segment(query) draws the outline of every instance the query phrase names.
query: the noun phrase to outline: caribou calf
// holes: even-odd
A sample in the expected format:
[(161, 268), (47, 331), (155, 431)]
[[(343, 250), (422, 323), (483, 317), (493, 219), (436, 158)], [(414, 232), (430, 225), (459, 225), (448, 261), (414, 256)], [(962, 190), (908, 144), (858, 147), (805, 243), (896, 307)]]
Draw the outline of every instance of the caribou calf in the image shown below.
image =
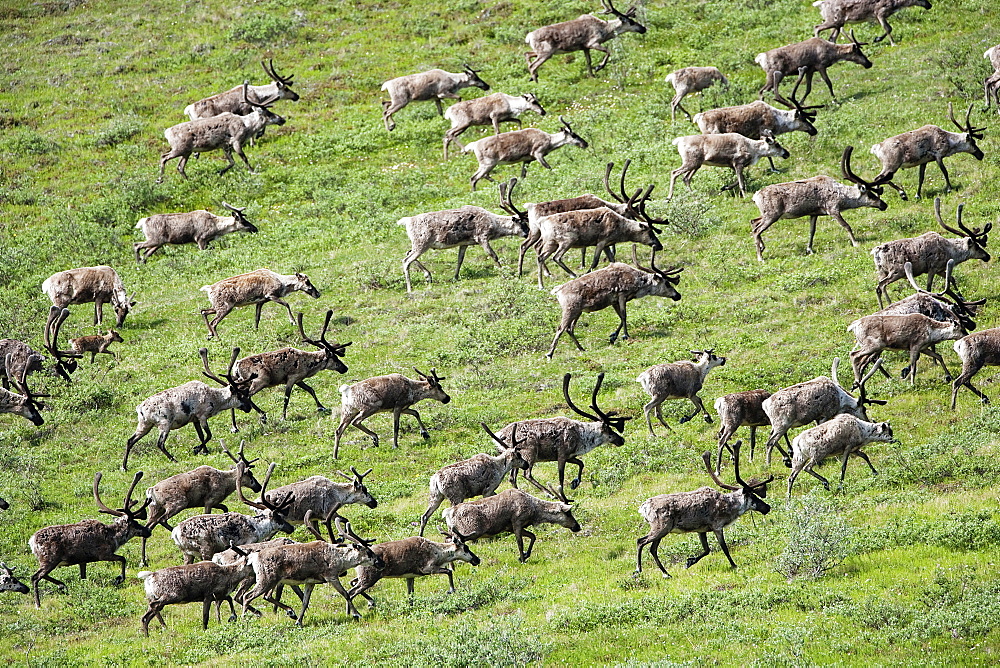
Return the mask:
[(842, 455), (841, 478), (842, 485), (845, 477), (848, 458), (853, 455), (862, 459), (869, 465), (874, 475), (878, 473), (867, 455), (860, 448), (870, 442), (897, 442), (888, 422), (874, 423), (863, 420), (851, 415), (841, 414), (828, 421), (800, 433), (792, 442), (791, 461), (787, 463), (792, 469), (788, 482), (787, 495), (790, 499), (793, 483), (803, 470), (822, 482), (826, 490), (830, 489), (829, 481), (812, 469), (827, 458), (838, 455)]
[(692, 118), (691, 114), (680, 104), (685, 96), (705, 90), (713, 85), (718, 81), (724, 86), (728, 86), (728, 80), (716, 67), (686, 67), (670, 73), (666, 78), (666, 82), (672, 85), (675, 91), (675, 95), (671, 101), (671, 121), (675, 121), (675, 114), (677, 107), (682, 110), (690, 122)]
[(476, 87), (485, 91), (490, 90), (490, 86), (478, 76), (478, 72), (471, 69), (467, 63), (461, 73), (452, 73), (439, 69), (433, 69), (426, 72), (398, 77), (382, 83), (381, 89), (389, 94), (390, 101), (382, 101), (383, 111), (383, 122), (388, 132), (397, 127), (391, 116), (413, 101), (434, 100), (439, 115), (443, 114), (441, 99), (461, 99), (457, 91), (467, 87)]
[[(752, 166), (763, 157), (779, 157), (786, 159), (790, 156), (789, 152), (776, 141), (770, 132), (765, 132), (761, 140), (754, 140), (737, 133), (728, 133), (709, 135), (694, 135), (675, 138), (673, 142), (682, 158), (682, 165), (671, 172), (670, 185), (667, 200), (672, 200), (675, 182), (679, 176), (683, 176), (683, 182), (690, 190), (694, 174), (704, 165), (719, 167), (730, 167), (736, 173), (738, 190), (741, 197), (745, 196), (746, 192), (744, 169)], [(730, 185), (722, 189), (727, 190), (734, 188)]]
[[(530, 555), (537, 536), (526, 528), (538, 524), (553, 523), (567, 528), (575, 533), (581, 531), (581, 526), (572, 514), (572, 507), (566, 503), (541, 500), (517, 489), (509, 489), (496, 495), (462, 503), (448, 508), (442, 513), (450, 532), (459, 535), (466, 541), (473, 541), (483, 537), (493, 536), (509, 532), (514, 533), (517, 542), (520, 562), (525, 563)], [(525, 535), (530, 540), (526, 549), (523, 544)]]
[(687, 422), (700, 412), (704, 413), (705, 421), (710, 423), (712, 419), (698, 394), (708, 373), (713, 369), (726, 363), (726, 358), (714, 355), (714, 350), (691, 351), (697, 360), (693, 361), (684, 360), (677, 362), (654, 365), (639, 375), (636, 380), (652, 398), (643, 408), (650, 434), (655, 437), (651, 420), (651, 414), (654, 410), (660, 423), (669, 430), (671, 429), (662, 416), (661, 405), (665, 400), (688, 398), (695, 407), (694, 412), (681, 418), (680, 423)]
[(115, 329), (109, 329), (107, 334), (90, 335), (71, 339), (69, 339), (70, 346), (74, 353), (82, 355), (89, 352), (91, 357), (91, 363), (94, 363), (97, 354), (101, 353), (110, 355), (117, 360), (118, 356), (116, 352), (110, 351), (108, 349), (112, 343), (125, 341)]
[[(315, 288), (306, 275), (298, 272), (292, 275), (282, 275), (267, 269), (260, 269), (225, 279), (210, 285), (203, 286), (199, 289), (205, 292), (212, 305), (210, 308), (200, 310), (209, 331), (209, 339), (215, 338), (217, 334), (216, 327), (233, 308), (255, 305), (254, 327), (258, 329), (263, 305), (270, 301), (285, 306), (292, 326), (296, 324), (290, 305), (282, 298), (296, 291), (300, 291), (315, 299), (320, 297), (320, 291)], [(215, 314), (210, 322), (207, 316)]]
[(753, 480), (749, 483), (742, 480), (739, 471), (739, 455), (740, 441), (733, 444), (735, 476), (738, 486), (725, 485), (711, 468), (710, 453), (703, 453), (703, 459), (708, 472), (714, 482), (729, 493), (723, 493), (709, 487), (703, 487), (694, 491), (658, 495), (646, 500), (639, 508), (639, 513), (650, 525), (649, 533), (637, 540), (637, 572), (642, 573), (642, 550), (648, 544), (650, 554), (664, 577), (671, 577), (658, 557), (658, 548), (662, 538), (671, 533), (698, 532), (704, 552), (687, 559), (686, 568), (691, 567), (710, 553), (707, 537), (709, 530), (714, 533), (722, 550), (732, 567), (736, 568), (724, 536), (724, 530), (748, 511), (753, 510), (765, 515), (770, 511), (770, 506), (763, 500), (766, 496), (767, 484), (773, 480), (773, 475), (762, 481)]
[(567, 144), (574, 145), (584, 149), (588, 147), (588, 143), (574, 131), (565, 119), (559, 116), (562, 128), (558, 133), (550, 133), (534, 128), (512, 131), (471, 142), (464, 147), (463, 152), (474, 154), (479, 164), (478, 170), (471, 178), (471, 189), (475, 192), (477, 182), (483, 178), (494, 181), (489, 175), (496, 165), (522, 163), (521, 178), (525, 177), (528, 163), (536, 161), (547, 169), (552, 169), (545, 159), (547, 154)]
[(374, 447), (379, 445), (378, 434), (361, 423), (370, 416), (380, 412), (393, 412), (393, 447), (398, 448), (399, 421), (402, 413), (416, 417), (422, 438), (429, 439), (429, 434), (417, 411), (410, 407), (423, 399), (434, 399), (448, 405), (452, 398), (442, 389), (441, 382), (446, 378), (437, 376), (436, 369), (432, 368), (429, 376), (413, 368), (422, 380), (412, 380), (400, 374), (393, 374), (370, 378), (351, 385), (342, 385), (339, 389), (342, 396), (342, 411), (341, 420), (336, 430), (334, 459), (338, 458), (340, 441), (348, 426), (353, 426), (372, 437)]

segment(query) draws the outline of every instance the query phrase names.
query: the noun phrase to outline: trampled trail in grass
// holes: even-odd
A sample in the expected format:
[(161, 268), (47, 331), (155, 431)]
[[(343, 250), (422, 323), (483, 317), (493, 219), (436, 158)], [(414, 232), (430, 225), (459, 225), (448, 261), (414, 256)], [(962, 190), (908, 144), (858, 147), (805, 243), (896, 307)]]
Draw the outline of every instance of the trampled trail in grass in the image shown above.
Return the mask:
[[(461, 665), (589, 664), (648, 665), (982, 665), (996, 662), (1000, 476), (999, 412), (962, 389), (955, 412), (941, 370), (922, 360), (915, 387), (899, 377), (904, 355), (884, 354), (891, 378), (873, 377), (867, 393), (889, 403), (869, 408), (872, 419), (890, 421), (899, 443), (867, 446), (878, 476), (854, 460), (839, 488), (839, 459), (821, 468), (833, 491), (803, 474), (786, 502), (787, 468), (744, 453), (743, 478), (773, 475), (767, 515), (749, 513), (725, 532), (737, 569), (732, 571), (711, 536), (712, 554), (685, 570), (701, 546), (695, 534), (667, 535), (659, 548), (669, 580), (645, 557), (643, 575), (635, 575), (636, 541), (648, 528), (635, 509), (648, 497), (711, 485), (700, 453), (715, 450), (718, 422), (680, 421), (688, 402), (668, 401), (662, 409), (672, 430), (649, 436), (641, 409), (649, 397), (634, 379), (647, 367), (709, 348), (729, 359), (706, 378), (703, 400), (754, 388), (778, 389), (828, 373), (835, 355), (848, 382), (849, 322), (878, 310), (871, 248), (937, 228), (932, 200), (940, 195), (946, 222), (962, 202), (967, 226), (999, 221), (997, 109), (983, 112), (984, 51), (1000, 41), (1000, 10), (990, 0), (958, 0), (902, 10), (891, 18), (896, 42), (865, 45), (872, 69), (845, 62), (829, 69), (837, 100), (817, 77), (808, 103), (817, 105), (817, 135), (782, 134), (790, 158), (747, 168), (747, 199), (718, 193), (734, 179), (729, 169), (705, 167), (667, 203), (670, 172), (681, 164), (673, 139), (698, 132), (681, 113), (671, 123), (667, 74), (683, 66), (716, 66), (731, 82), (683, 101), (691, 113), (753, 101), (764, 79), (756, 54), (811, 37), (820, 12), (802, 0), (649, 0), (636, 5), (647, 34), (617, 37), (608, 66), (591, 79), (581, 53), (555, 55), (530, 83), (523, 59), (529, 30), (600, 10), (598, 1), (297, 3), (289, 0), (121, 3), (104, 0), (12, 1), (0, 7), (0, 334), (40, 349), (49, 302), (39, 285), (56, 270), (109, 264), (140, 302), (120, 330), (119, 359), (83, 360), (70, 385), (48, 372), (28, 377), (46, 405), (41, 428), (13, 415), (0, 415), (0, 495), (12, 505), (0, 514), (0, 557), (25, 582), (37, 566), (27, 541), (41, 527), (100, 517), (90, 492), (95, 471), (103, 471), (102, 495), (118, 502), (132, 477), (118, 469), (141, 400), (202, 375), (198, 349), (206, 345), (216, 371), (238, 345), (243, 355), (304, 344), (281, 306), (265, 305), (258, 330), (247, 307), (231, 312), (210, 342), (199, 310), (209, 306), (201, 287), (256, 268), (305, 273), (322, 294), (317, 300), (295, 292), (287, 299), (314, 332), (332, 308), (330, 339), (348, 343), (345, 375), (326, 371), (309, 381), (329, 413), (296, 388), (284, 421), (280, 388), (255, 395), (270, 420), (238, 413), (239, 434), (229, 434), (227, 414), (211, 420), (213, 434), (231, 447), (245, 439), (248, 456), (276, 464), (275, 485), (358, 467), (380, 505), (343, 509), (359, 534), (382, 542), (416, 534), (432, 472), (495, 446), (478, 425), (571, 414), (560, 389), (564, 373), (573, 373), (573, 399), (585, 407), (598, 372), (606, 373), (599, 407), (629, 417), (623, 445), (586, 454), (582, 485), (570, 493), (581, 532), (542, 526), (530, 561), (520, 565), (512, 535), (476, 542), (480, 566), (458, 565), (454, 595), (440, 576), (418, 579), (412, 603), (400, 580), (386, 580), (371, 590), (378, 604), (352, 623), (332, 587), (318, 587), (301, 630), (282, 614), (200, 626), (200, 605), (170, 606), (145, 640), (138, 622), (146, 607), (135, 540), (118, 551), (129, 560), (126, 583), (115, 587), (116, 565), (92, 564), (84, 581), (73, 566), (55, 570), (70, 592), (43, 583), (40, 611), (22, 594), (0, 593), (0, 657), (33, 665), (292, 664)], [(632, 159), (627, 188), (656, 184), (646, 208), (664, 223), (659, 267), (682, 266), (679, 301), (647, 297), (628, 306), (630, 340), (608, 344), (618, 319), (612, 309), (583, 315), (576, 331), (583, 353), (564, 337), (550, 362), (544, 358), (560, 316), (551, 289), (568, 279), (558, 267), (538, 290), (533, 253), (517, 276), (517, 239), (494, 241), (502, 269), (472, 246), (455, 282), (456, 250), (429, 250), (419, 258), (435, 276), (430, 284), (414, 266), (412, 295), (407, 292), (400, 262), (410, 246), (399, 218), (468, 204), (500, 212), (496, 188), (484, 180), (470, 193), (475, 159), (456, 150), (444, 161), (441, 140), (448, 126), (430, 102), (415, 102), (395, 114), (396, 130), (387, 133), (381, 121), (382, 81), (433, 68), (459, 72), (468, 63), (496, 92), (536, 94), (548, 115), (523, 114), (523, 125), (556, 132), (562, 114), (590, 147), (563, 147), (548, 156), (552, 171), (533, 163), (512, 197), (516, 206), (603, 191), (604, 166)], [(887, 212), (866, 208), (846, 212), (859, 246), (829, 217), (820, 218), (812, 255), (805, 255), (808, 219), (780, 220), (765, 233), (765, 262), (756, 261), (749, 222), (760, 214), (749, 195), (767, 185), (825, 174), (839, 179), (842, 151), (852, 144), (854, 172), (869, 180), (880, 170), (871, 145), (929, 123), (949, 129), (948, 103), (986, 129), (982, 162), (964, 153), (946, 160), (954, 192), (931, 164), (920, 201), (886, 191)], [(270, 58), (302, 98), (273, 106), (286, 120), (245, 149), (255, 174), (211, 151), (189, 161), (182, 180), (172, 161), (156, 184), (164, 129), (183, 121), (185, 105), (244, 82), (267, 83), (260, 62)], [(430, 440), (404, 415), (398, 450), (391, 447), (391, 417), (381, 414), (365, 422), (383, 438), (377, 449), (362, 432), (349, 428), (333, 461), (341, 384), (414, 369), (439, 371), (452, 401), (419, 403)], [(260, 233), (227, 235), (200, 252), (194, 245), (169, 246), (136, 267), (137, 220), (152, 214), (206, 209), (222, 215), (222, 200), (243, 208)], [(202, 464), (230, 466), (215, 441), (208, 457), (193, 455), (195, 431), (184, 427), (166, 441), (179, 463), (167, 462), (148, 435), (132, 455), (131, 469), (145, 472), (140, 488)], [(955, 269), (959, 287), (969, 299), (987, 299), (976, 318), (979, 330), (1000, 326), (993, 262), (969, 261)], [(148, 545), (151, 570), (181, 563), (168, 532), (157, 527)], [(87, 304), (73, 307), (59, 339), (96, 333)], [(895, 179), (914, 196), (918, 170), (902, 170)], [(975, 383), (992, 398), (997, 386), (988, 367)], [(877, 25), (859, 24), (854, 35), (868, 43), (880, 33)], [(947, 341), (938, 347), (953, 374), (961, 365)], [(492, 134), (491, 128), (470, 128), (460, 138), (464, 144)], [(538, 479), (555, 482), (555, 464), (538, 464)], [(436, 513), (426, 534), (433, 538), (444, 523)], [(517, 175), (517, 167), (500, 166), (497, 180)], [(488, 93), (465, 88), (464, 100)]]

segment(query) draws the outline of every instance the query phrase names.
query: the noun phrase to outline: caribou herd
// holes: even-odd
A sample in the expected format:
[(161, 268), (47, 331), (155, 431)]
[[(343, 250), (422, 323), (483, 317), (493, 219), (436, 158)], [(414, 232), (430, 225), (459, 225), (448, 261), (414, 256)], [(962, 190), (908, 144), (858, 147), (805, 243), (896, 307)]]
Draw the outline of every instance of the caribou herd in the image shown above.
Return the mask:
[[(414, 523), (421, 535), (382, 543), (360, 537), (341, 513), (352, 503), (374, 509), (379, 504), (354, 465), (340, 483), (319, 474), (268, 490), (276, 461), (259, 482), (243, 441), (235, 455), (218, 441), (233, 467), (220, 469), (205, 465), (160, 480), (147, 489), (143, 504), (131, 498), (144, 473), (136, 472), (119, 509), (107, 507), (99, 494), (102, 472), (95, 475), (91, 489), (98, 510), (116, 518), (110, 525), (92, 519), (41, 528), (27, 542), (40, 565), (30, 579), (36, 606), (41, 606), (41, 581), (67, 587), (49, 574), (58, 567), (76, 565), (84, 579), (88, 562), (113, 561), (121, 565), (117, 585), (126, 580), (126, 559), (116, 552), (132, 538), (142, 538), (142, 564), (147, 562), (146, 544), (158, 524), (168, 530), (185, 563), (139, 573), (150, 606), (140, 621), (143, 634), (167, 605), (201, 601), (206, 629), (212, 603), (261, 615), (250, 603), (261, 597), (302, 625), (314, 586), (328, 582), (345, 599), (348, 616), (361, 618), (353, 603), (383, 578), (405, 578), (410, 596), (416, 576), (446, 575), (454, 591), (454, 563), (482, 564), (469, 545), (481, 538), (512, 532), (520, 563), (529, 561), (536, 539), (531, 526), (553, 523), (578, 533), (583, 528), (566, 493), (566, 465), (578, 467), (568, 489), (583, 484), (584, 456), (601, 446), (623, 446), (629, 416), (599, 407), (604, 372), (595, 378), (587, 411), (570, 398), (571, 373), (562, 377), (563, 400), (578, 417), (526, 417), (495, 430), (480, 423), (496, 451), (445, 464), (430, 476), (427, 509)], [(775, 447), (789, 469), (787, 495), (802, 470), (831, 487), (813, 468), (832, 456), (840, 458), (842, 485), (850, 456), (862, 458), (876, 472), (862, 446), (897, 441), (889, 422), (869, 422), (868, 408), (887, 404), (867, 395), (866, 383), (884, 369), (883, 351), (904, 350), (910, 355), (902, 376), (915, 384), (919, 356), (931, 356), (951, 383), (951, 409), (962, 386), (989, 402), (970, 380), (985, 365), (1000, 365), (1000, 329), (972, 332), (982, 300), (965, 299), (952, 273), (958, 263), (990, 260), (987, 244), (992, 222), (968, 228), (958, 203), (955, 227), (944, 222), (935, 199), (936, 222), (955, 239), (930, 230), (914, 238), (885, 241), (873, 249), (879, 311), (844, 324), (857, 340), (850, 354), (854, 383), (842, 387), (835, 358), (830, 373), (783, 388), (745, 390), (720, 397), (713, 403), (719, 418), (716, 462), (703, 455), (706, 472), (718, 487), (658, 494), (637, 507), (650, 530), (636, 542), (636, 572), (641, 572), (644, 547), (665, 577), (670, 577), (657, 551), (667, 533), (698, 532), (703, 550), (685, 561), (688, 568), (710, 553), (707, 534), (713, 531), (725, 556), (735, 569), (723, 531), (750, 510), (768, 514), (767, 479), (746, 481), (740, 476), (741, 441), (730, 443), (739, 428), (750, 427), (749, 461), (754, 459), (757, 427), (770, 427), (763, 458), (768, 466)], [(499, 213), (477, 206), (414, 213), (400, 219), (411, 245), (402, 262), (406, 292), (418, 299), (409, 270), (415, 264), (431, 282), (431, 272), (419, 259), (428, 249), (459, 249), (453, 280), (458, 282), (467, 246), (480, 245), (499, 268), (503, 265), (491, 242), (518, 237), (520, 277), (526, 252), (535, 250), (538, 286), (542, 288), (549, 258), (572, 278), (551, 290), (562, 316), (545, 357), (551, 361), (564, 333), (583, 352), (575, 331), (582, 314), (613, 307), (620, 321), (608, 344), (629, 339), (627, 304), (648, 295), (678, 300), (682, 266), (657, 267), (656, 254), (670, 248), (664, 229), (671, 221), (647, 212), (654, 184), (626, 189), (626, 160), (617, 193), (610, 186), (611, 162), (602, 179), (611, 201), (585, 192), (517, 206), (513, 197), (518, 178), (498, 184)], [(905, 7), (932, 8), (927, 0), (818, 0), (822, 20), (810, 38), (757, 55), (766, 77), (760, 95), (770, 92), (783, 110), (759, 100), (690, 114), (681, 104), (684, 97), (730, 81), (717, 67), (692, 65), (672, 72), (671, 122), (678, 107), (701, 133), (674, 139), (683, 164), (670, 173), (669, 202), (678, 176), (688, 185), (703, 165), (730, 167), (740, 196), (747, 194), (746, 168), (765, 158), (793, 156), (775, 137), (790, 132), (823, 133), (818, 106), (804, 106), (816, 72), (835, 96), (827, 70), (840, 61), (875, 67), (851, 30), (849, 44), (836, 43), (844, 25), (876, 21), (894, 46), (889, 17)], [(157, 428), (156, 447), (172, 462), (178, 462), (165, 446), (170, 433), (192, 423), (199, 439), (193, 453), (209, 454), (210, 419), (229, 410), (235, 433), (237, 409), (269, 419), (253, 397), (267, 388), (283, 387), (282, 421), (287, 420), (293, 387), (307, 391), (320, 411), (328, 410), (307, 381), (325, 370), (346, 375), (348, 345), (328, 340), (334, 311), (328, 309), (317, 337), (311, 338), (285, 298), (296, 290), (318, 300), (322, 293), (302, 271), (286, 275), (262, 268), (203, 286), (212, 307), (200, 309), (210, 339), (221, 338), (217, 326), (236, 307), (255, 305), (255, 329), (267, 301), (283, 305), (306, 350), (287, 346), (242, 357), (235, 346), (222, 376), (210, 370), (208, 349), (199, 350), (202, 374), (218, 386), (195, 380), (153, 393), (136, 407), (138, 425), (124, 443), (122, 471), (145, 434)], [(444, 160), (452, 143), (479, 161), (470, 189), (501, 165), (522, 163), (521, 181), (530, 161), (552, 170), (545, 157), (563, 145), (590, 146), (562, 114), (557, 132), (521, 127), (523, 113), (547, 114), (534, 92), (498, 93), (441, 106), (467, 88), (492, 89), (467, 63), (459, 74), (439, 69), (392, 78), (381, 85), (384, 128), (395, 129), (394, 115), (412, 102), (431, 100), (451, 126), (443, 135)], [(749, 222), (758, 260), (763, 261), (763, 233), (780, 219), (811, 218), (806, 252), (811, 254), (818, 216), (832, 216), (860, 245), (842, 212), (864, 207), (885, 211), (884, 186), (906, 193), (894, 180), (901, 169), (919, 166), (916, 199), (922, 196), (926, 164), (937, 163), (949, 192), (953, 187), (942, 159), (965, 152), (982, 161), (985, 128), (971, 124), (972, 104), (959, 124), (949, 102), (947, 115), (959, 133), (928, 125), (889, 138), (871, 148), (882, 169), (870, 182), (851, 169), (852, 145), (842, 149), (840, 175), (850, 186), (824, 174), (759, 188), (752, 198), (761, 215)], [(189, 120), (164, 131), (171, 148), (161, 156), (158, 182), (173, 158), (182, 177), (190, 156), (221, 148), (232, 168), (234, 151), (253, 172), (243, 150), (269, 126), (286, 123), (271, 105), (301, 99), (271, 61), (261, 63), (271, 84), (238, 86), (185, 107)], [(59, 350), (59, 331), (73, 304), (95, 303), (94, 325), (101, 325), (103, 303), (114, 307), (118, 329), (138, 303), (110, 265), (61, 270), (40, 285), (53, 303), (42, 339), (56, 371), (68, 382), (83, 354), (107, 353), (110, 343), (128, 343), (117, 330), (69, 339), (70, 350)], [(400, 418), (413, 416), (424, 440), (431, 434), (414, 405), (424, 400), (452, 401), (435, 367), (426, 374), (414, 367), (418, 380), (394, 372), (340, 385), (341, 409), (331, 454), (336, 461), (345, 432), (353, 426), (379, 446), (380, 436), (363, 422), (379, 412), (393, 413), (393, 448), (400, 448)], [(589, 75), (602, 71), (612, 54), (603, 44), (628, 32), (647, 34), (636, 6), (622, 12), (603, 0), (605, 20), (589, 14), (526, 33), (529, 80), (555, 54), (582, 51)], [(230, 217), (199, 211), (150, 214), (135, 225), (147, 238), (132, 245), (138, 269), (166, 244), (208, 243), (234, 231), (259, 232), (242, 209), (222, 202)], [(688, 399), (695, 408), (680, 424), (700, 414), (713, 422), (701, 399), (709, 372), (728, 361), (709, 349), (692, 351), (694, 359), (656, 363), (635, 379), (652, 399), (641, 408), (653, 439), (652, 414), (670, 431), (661, 406), (670, 399)], [(42, 426), (45, 396), (30, 389), (29, 373), (42, 371), (51, 360), (22, 341), (0, 340), (0, 411)], [(984, 53), (997, 71), (983, 83), (987, 106), (1000, 100), (1000, 46)], [(953, 381), (935, 344), (952, 340), (963, 367)], [(446, 498), (444, 543), (422, 538), (428, 524)], [(594, 254), (581, 276), (563, 260), (575, 247)], [(1, 562), (0, 591), (29, 592)], [(917, 293), (893, 303), (887, 288), (904, 277)], [(557, 483), (544, 484), (535, 479), (535, 465), (553, 462)], [(457, 138), (475, 125), (492, 127), (492, 133), (463, 145)], [(274, 536), (305, 526), (315, 540), (304, 543)], [(281, 602), (282, 586), (289, 585), (301, 599), (299, 611)], [(725, 451), (730, 451), (735, 486), (720, 478)], [(224, 503), (233, 493), (253, 514), (230, 511)], [(546, 500), (517, 489), (518, 473), (540, 493)], [(783, 78), (797, 76), (790, 100), (779, 92)], [(616, 256), (617, 244), (632, 244), (632, 264)], [(168, 521), (191, 507), (204, 510), (171, 526)], [(650, 247), (648, 264), (639, 263), (637, 244)], [(339, 579), (352, 567), (358, 574), (346, 589)], [(934, 277), (943, 276), (941, 292), (932, 292)], [(789, 441), (790, 429), (813, 425)], [(500, 132), (506, 122), (517, 122), (520, 129)], [(590, 50), (605, 54), (594, 67)], [(508, 478), (513, 488), (496, 493)]]

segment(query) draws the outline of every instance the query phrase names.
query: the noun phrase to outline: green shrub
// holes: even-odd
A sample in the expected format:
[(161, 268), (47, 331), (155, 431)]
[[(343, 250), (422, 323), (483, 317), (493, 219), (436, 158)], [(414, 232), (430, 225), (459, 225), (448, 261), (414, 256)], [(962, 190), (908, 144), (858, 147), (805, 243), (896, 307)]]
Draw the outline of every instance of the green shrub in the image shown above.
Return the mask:
[(550, 649), (548, 645), (533, 631), (521, 615), (513, 615), (485, 623), (474, 620), (464, 620), (455, 626), (438, 628), (406, 641), (391, 644), (392, 665), (464, 668), (468, 666), (524, 666), (542, 661)]
[(244, 41), (259, 47), (271, 46), (282, 37), (290, 37), (299, 25), (298, 21), (292, 18), (284, 18), (268, 14), (251, 14), (232, 28), (229, 35), (230, 39)]
[(797, 578), (816, 579), (836, 567), (850, 554), (850, 539), (852, 530), (835, 505), (811, 495), (786, 507), (784, 522), (789, 526), (788, 544), (775, 563), (775, 570), (790, 580)]

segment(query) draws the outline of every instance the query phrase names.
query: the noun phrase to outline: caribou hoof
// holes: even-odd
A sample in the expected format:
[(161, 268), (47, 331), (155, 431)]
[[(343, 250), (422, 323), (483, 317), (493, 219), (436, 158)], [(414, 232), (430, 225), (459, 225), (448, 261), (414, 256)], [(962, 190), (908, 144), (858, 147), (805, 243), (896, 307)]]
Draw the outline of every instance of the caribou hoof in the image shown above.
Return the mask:
[(234, 434), (239, 433), (239, 428), (237, 427), (231, 427), (230, 430), (230, 432)]
[(116, 576), (113, 582), (114, 586), (121, 586), (124, 582), (125, 578), (123, 576), (119, 575), (120, 576)]
[(570, 485), (571, 489), (575, 490), (580, 485), (581, 481), (580, 479), (575, 479), (570, 482)]
[(686, 561), (686, 565), (685, 568), (689, 568), (693, 566), (699, 560), (693, 557), (689, 557)]
[(686, 422), (690, 421), (691, 417), (689, 416), (684, 416), (686, 417), (682, 417), (679, 421), (680, 424), (686, 423)]
[(425, 440), (429, 440), (430, 438), (430, 434), (426, 431), (421, 431), (420, 433), (421, 437)]
[(710, 423), (710, 425), (713, 421), (712, 417), (709, 415), (705, 415), (704, 418), (706, 423)]
[(950, 383), (953, 379), (951, 376), (946, 374), (944, 377), (944, 379), (946, 383)]
[(297, 620), (297, 616), (295, 615), (294, 611), (290, 610), (286, 610), (286, 615), (292, 620)]
[(228, 617), (228, 622), (231, 623), (235, 622), (238, 618), (235, 614), (231, 614), (229, 618)]
[(830, 484), (827, 482), (823, 482), (823, 485), (826, 490), (829, 491), (831, 490)]
[(263, 424), (267, 424), (267, 415), (262, 413), (260, 416), (260, 423)]

